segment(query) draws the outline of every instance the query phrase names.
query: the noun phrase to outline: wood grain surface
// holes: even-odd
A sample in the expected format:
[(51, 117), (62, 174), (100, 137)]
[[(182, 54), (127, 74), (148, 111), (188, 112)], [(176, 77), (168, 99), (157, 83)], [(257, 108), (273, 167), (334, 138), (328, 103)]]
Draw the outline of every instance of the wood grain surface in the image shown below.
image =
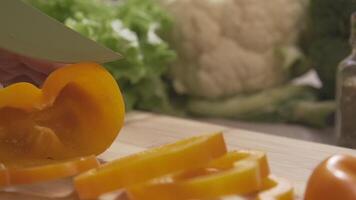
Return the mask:
[[(295, 187), (298, 198), (302, 198), (305, 186), (309, 176), (316, 165), (329, 156), (336, 154), (351, 154), (356, 155), (356, 151), (349, 149), (297, 140), (276, 136), (266, 135), (266, 134), (231, 128), (188, 120), (146, 113), (136, 112), (128, 115), (125, 126), (112, 146), (104, 153), (99, 157), (105, 161), (108, 161), (150, 148), (165, 144), (196, 135), (221, 131), (223, 132), (228, 146), (230, 150), (237, 149), (250, 149), (259, 150), (267, 152), (271, 168), (273, 174), (289, 179)], [(42, 200), (51, 199), (57, 199), (50, 195), (46, 189), (42, 189), (42, 192), (33, 192), (27, 188), (8, 192), (0, 192), (0, 199), (18, 200), (19, 199), (38, 199)], [(58, 198), (61, 199), (76, 199), (75, 195), (69, 195)], [(54, 192), (57, 190), (52, 188)]]

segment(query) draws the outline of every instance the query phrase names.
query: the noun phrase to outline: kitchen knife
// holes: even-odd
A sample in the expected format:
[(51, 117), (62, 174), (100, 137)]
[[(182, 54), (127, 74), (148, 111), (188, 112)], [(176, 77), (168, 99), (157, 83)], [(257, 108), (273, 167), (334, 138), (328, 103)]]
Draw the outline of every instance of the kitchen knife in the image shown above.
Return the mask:
[(122, 57), (117, 53), (89, 39), (82, 36), (78, 33), (66, 27), (66, 26), (44, 14), (38, 10), (20, 0), (0, 0), (0, 48), (33, 58), (60, 63), (74, 63), (84, 61), (92, 61), (102, 63), (114, 61)]

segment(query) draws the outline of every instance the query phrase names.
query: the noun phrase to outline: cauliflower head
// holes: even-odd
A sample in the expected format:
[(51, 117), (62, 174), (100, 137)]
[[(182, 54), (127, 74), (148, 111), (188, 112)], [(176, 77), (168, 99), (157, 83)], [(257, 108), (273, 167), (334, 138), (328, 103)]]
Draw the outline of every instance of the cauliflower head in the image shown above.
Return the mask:
[(173, 84), (178, 93), (207, 98), (217, 98), (235, 95), (241, 93), (249, 93), (272, 87), (282, 83), (286, 80), (286, 64), (288, 58), (281, 56), (282, 49), (289, 49), (289, 52), (297, 52), (296, 42), (299, 31), (302, 25), (307, 0), (273, 0), (269, 1), (253, 0), (174, 0), (164, 2), (175, 18), (176, 24), (171, 39), (172, 46), (177, 50), (179, 59), (172, 68)]

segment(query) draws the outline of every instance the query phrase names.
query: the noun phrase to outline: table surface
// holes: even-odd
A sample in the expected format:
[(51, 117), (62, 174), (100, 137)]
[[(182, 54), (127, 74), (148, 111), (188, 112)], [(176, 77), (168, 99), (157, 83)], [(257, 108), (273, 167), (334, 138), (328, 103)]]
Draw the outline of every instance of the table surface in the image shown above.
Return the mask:
[[(302, 197), (305, 186), (309, 176), (316, 165), (329, 156), (336, 154), (352, 154), (356, 155), (356, 151), (350, 149), (298, 140), (277, 136), (273, 136), (261, 133), (211, 124), (148, 113), (137, 112), (128, 115), (125, 126), (112, 146), (104, 153), (99, 157), (104, 160), (108, 161), (147, 149), (197, 135), (222, 131), (229, 149), (229, 150), (240, 149), (250, 149), (263, 151), (267, 152), (271, 168), (273, 174), (289, 179), (295, 187), (296, 192), (299, 197)], [(21, 190), (21, 192), (0, 192), (0, 199), (39, 199), (41, 200), (50, 199), (48, 193), (45, 193), (42, 187), (41, 192), (32, 192), (27, 189)], [(59, 199), (77, 199), (72, 196)]]

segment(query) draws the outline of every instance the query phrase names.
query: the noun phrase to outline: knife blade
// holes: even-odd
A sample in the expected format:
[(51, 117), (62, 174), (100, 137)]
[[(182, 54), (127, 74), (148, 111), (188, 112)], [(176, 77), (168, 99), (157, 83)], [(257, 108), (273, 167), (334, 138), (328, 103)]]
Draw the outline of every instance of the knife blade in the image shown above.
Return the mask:
[(84, 61), (92, 61), (100, 63), (110, 62), (120, 59), (121, 55), (83, 36), (67, 27), (61, 23), (53, 19), (36, 9), (20, 0), (0, 0), (0, 48), (36, 59), (45, 60), (61, 63), (74, 63)]

